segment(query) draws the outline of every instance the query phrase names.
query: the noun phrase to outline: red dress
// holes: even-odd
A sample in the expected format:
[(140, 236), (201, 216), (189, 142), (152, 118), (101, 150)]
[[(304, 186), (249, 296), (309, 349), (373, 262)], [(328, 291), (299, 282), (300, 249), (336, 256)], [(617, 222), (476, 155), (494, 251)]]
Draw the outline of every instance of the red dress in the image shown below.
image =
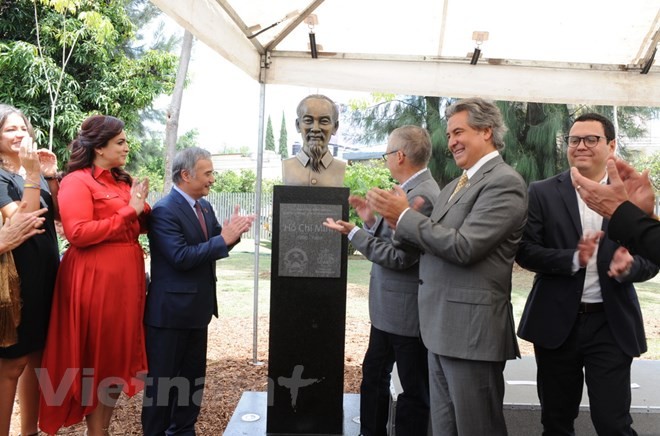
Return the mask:
[(73, 171), (62, 180), (58, 197), (62, 223), (71, 247), (65, 252), (57, 275), (48, 334), (39, 378), (41, 387), (39, 426), (45, 433), (54, 434), (61, 427), (76, 424), (95, 409), (104, 390), (109, 386), (121, 384), (125, 393), (130, 397), (142, 389), (142, 382), (136, 378), (143, 377), (147, 370), (143, 323), (145, 299), (145, 269), (143, 252), (137, 240), (141, 231), (146, 231), (145, 218), (149, 210), (147, 205), (139, 220), (134, 208), (128, 206), (131, 188), (123, 182), (116, 182), (109, 171), (98, 168)]

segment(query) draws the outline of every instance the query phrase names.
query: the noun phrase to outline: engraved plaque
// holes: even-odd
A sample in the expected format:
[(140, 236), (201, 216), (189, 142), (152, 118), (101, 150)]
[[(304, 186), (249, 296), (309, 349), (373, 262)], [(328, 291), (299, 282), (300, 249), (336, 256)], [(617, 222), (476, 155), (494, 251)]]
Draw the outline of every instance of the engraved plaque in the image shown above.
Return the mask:
[(343, 435), (343, 402), (347, 259), (348, 242), (346, 237), (323, 226), (326, 217), (348, 220), (348, 188), (331, 187), (275, 186), (273, 193), (273, 243), (272, 248), (268, 380), (267, 435)]
[(280, 237), (279, 246), (279, 275), (286, 277), (324, 277), (333, 278), (340, 277), (341, 271), (341, 234), (327, 228), (323, 224), (327, 217), (337, 220), (342, 218), (342, 206), (330, 204), (305, 204), (281, 203), (280, 208), (279, 233)]

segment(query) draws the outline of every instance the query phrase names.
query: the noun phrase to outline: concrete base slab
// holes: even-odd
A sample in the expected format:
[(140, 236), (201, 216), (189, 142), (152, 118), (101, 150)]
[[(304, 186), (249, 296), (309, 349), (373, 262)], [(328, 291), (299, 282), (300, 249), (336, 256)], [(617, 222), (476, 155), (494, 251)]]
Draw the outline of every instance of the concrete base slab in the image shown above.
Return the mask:
[[(505, 395), (504, 402), (505, 416), (510, 435), (540, 435), (542, 431), (541, 421), (541, 411), (536, 388), (536, 365), (534, 357), (524, 357), (513, 361), (508, 361), (504, 372), (505, 384)], [(639, 436), (660, 436), (660, 361), (642, 360), (634, 360), (631, 369), (631, 413), (633, 420), (633, 426)], [(597, 436), (590, 418), (587, 390), (585, 385), (579, 415), (575, 422), (575, 432), (581, 436)]]
[[(266, 435), (266, 426), (267, 392), (244, 392), (224, 433), (225, 436)], [(344, 394), (343, 399), (343, 435), (357, 436), (359, 433), (359, 394)]]
[[(541, 412), (536, 390), (536, 365), (533, 356), (507, 362), (504, 374), (506, 384), (504, 403), (504, 412), (510, 436), (521, 436), (540, 435), (542, 431), (540, 420)], [(660, 436), (660, 361), (634, 360), (631, 373), (632, 391), (631, 413), (633, 418), (633, 426), (639, 436)], [(266, 435), (266, 410), (267, 394), (263, 392), (244, 392), (224, 434), (228, 436)], [(357, 436), (359, 432), (359, 394), (343, 394), (343, 425), (344, 435)], [(579, 415), (575, 422), (575, 432), (581, 436), (597, 436), (590, 419), (588, 400), (585, 387)], [(395, 428), (390, 428), (391, 436), (395, 435)], [(395, 379), (393, 385), (397, 386), (398, 380)], [(392, 397), (396, 401), (396, 392)]]

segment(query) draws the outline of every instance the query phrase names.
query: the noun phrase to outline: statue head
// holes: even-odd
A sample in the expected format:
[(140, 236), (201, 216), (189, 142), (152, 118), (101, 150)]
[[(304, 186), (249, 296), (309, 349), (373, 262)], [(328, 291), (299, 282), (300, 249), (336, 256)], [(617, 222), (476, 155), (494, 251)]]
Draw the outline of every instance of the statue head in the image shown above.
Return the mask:
[(328, 150), (328, 144), (332, 136), (337, 132), (338, 126), (338, 109), (334, 102), (326, 96), (316, 94), (305, 97), (299, 104), (297, 110), (296, 129), (302, 135), (303, 149), (310, 158), (310, 165), (314, 171), (319, 172), (321, 167), (321, 159)]

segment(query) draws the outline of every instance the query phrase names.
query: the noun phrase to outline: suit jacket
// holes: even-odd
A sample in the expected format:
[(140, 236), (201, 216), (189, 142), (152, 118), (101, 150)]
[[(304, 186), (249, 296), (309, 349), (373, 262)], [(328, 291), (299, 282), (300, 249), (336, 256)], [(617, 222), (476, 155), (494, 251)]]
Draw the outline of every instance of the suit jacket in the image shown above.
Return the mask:
[(525, 181), (498, 156), (484, 164), (472, 177), (466, 186), (448, 201), (458, 181), (451, 182), (441, 192), (430, 218), (410, 209), (401, 218), (396, 228), (395, 239), (413, 243), (421, 249), (420, 264), (419, 307), (421, 335), (427, 348), (435, 354), (471, 360), (503, 361), (519, 355), (510, 300), (512, 267), (518, 242), (524, 228), (527, 202)]
[(631, 253), (638, 254), (649, 259), (656, 264), (660, 264), (660, 222), (649, 216), (631, 202), (625, 202), (619, 206), (612, 216), (609, 226), (609, 234), (610, 238), (629, 249)]
[[(573, 257), (582, 232), (577, 195), (572, 185), (569, 171), (530, 185), (528, 220), (516, 259), (521, 266), (536, 273), (533, 286), (528, 298), (517, 334), (522, 338), (545, 348), (554, 349), (563, 344), (575, 324), (583, 290), (585, 275), (585, 268), (572, 273)], [(640, 306), (632, 282), (647, 280), (658, 272), (657, 266), (636, 255), (630, 274), (621, 283), (607, 275), (612, 257), (619, 245), (607, 238), (602, 238), (599, 244), (597, 255), (597, 266), (605, 313), (611, 331), (619, 347), (629, 356), (637, 356), (647, 350)], [(602, 228), (607, 235), (609, 222), (604, 218)]]
[[(393, 243), (392, 238), (392, 230), (383, 218), (379, 217), (370, 231), (357, 231), (351, 241), (352, 245), (373, 263), (371, 273), (369, 288), (369, 311), (372, 325), (380, 330), (402, 336), (419, 337), (419, 320), (417, 300), (419, 276), (419, 250), (410, 244)], [(440, 189), (428, 170), (411, 180), (406, 187), (407, 198), (410, 203), (418, 196), (425, 200), (419, 212), (429, 216)]]
[(216, 292), (215, 260), (228, 256), (229, 248), (220, 234), (221, 228), (210, 203), (204, 199), (199, 200), (207, 227), (209, 239), (205, 238), (196, 214), (181, 194), (173, 189), (170, 193), (155, 204), (150, 215), (150, 229), (148, 234), (151, 254), (151, 278), (146, 301), (145, 324), (158, 327), (185, 329), (190, 328), (203, 328), (207, 326), (213, 315), (218, 315)]

